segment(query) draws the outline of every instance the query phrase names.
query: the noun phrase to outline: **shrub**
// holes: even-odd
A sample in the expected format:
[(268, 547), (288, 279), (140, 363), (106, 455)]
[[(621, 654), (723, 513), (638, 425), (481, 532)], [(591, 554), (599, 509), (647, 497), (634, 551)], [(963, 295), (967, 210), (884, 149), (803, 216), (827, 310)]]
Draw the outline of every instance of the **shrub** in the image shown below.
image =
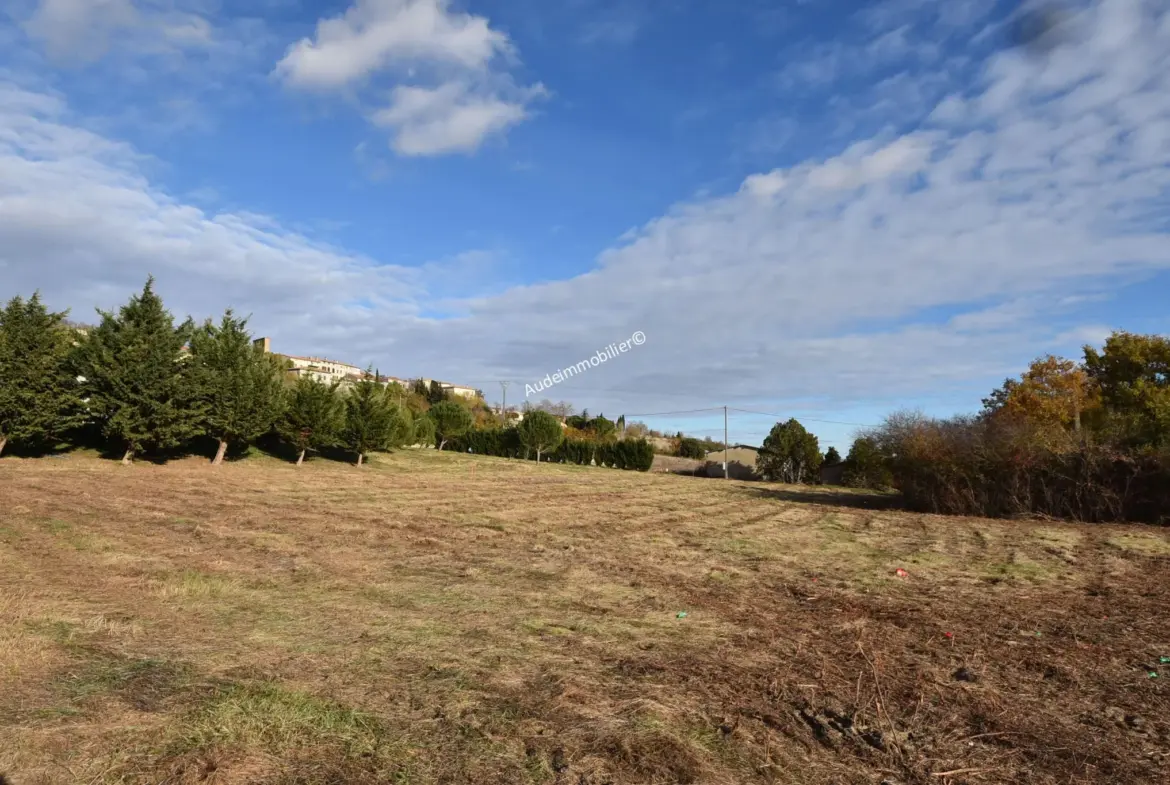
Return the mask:
[(893, 478), (889, 468), (887, 457), (882, 454), (875, 439), (863, 435), (855, 440), (844, 462), (843, 483), (850, 487), (884, 490), (893, 486)]
[[(604, 442), (588, 439), (569, 438), (562, 441), (556, 449), (541, 458), (555, 462), (582, 465), (596, 465), (629, 470), (650, 471), (654, 455), (653, 449), (648, 441), (627, 439), (615, 442)], [(500, 428), (472, 431), (450, 442), (451, 448), (457, 451), (498, 457), (535, 459), (535, 453), (524, 446), (518, 428)]]
[(821, 461), (818, 438), (810, 433), (794, 418), (784, 423), (777, 423), (765, 439), (757, 460), (757, 469), (766, 480), (797, 484), (815, 480)]
[(706, 456), (706, 450), (703, 444), (699, 439), (691, 437), (683, 437), (678, 440), (677, 456), (685, 458), (698, 459), (703, 460)]
[(887, 459), (892, 478), (909, 508), (923, 512), (1001, 517), (1042, 515), (1094, 522), (1126, 520), (1170, 524), (1170, 454), (1164, 451), (1126, 452), (1112, 445), (1070, 435), (1063, 441), (1054, 440), (1052, 431), (1025, 418), (959, 418), (935, 420), (897, 414), (871, 435)]
[(470, 410), (464, 406), (450, 400), (441, 400), (433, 404), (428, 412), (428, 416), (433, 420), (436, 437), (439, 441), (437, 449), (442, 450), (446, 443), (468, 432), (473, 424), (473, 416)]

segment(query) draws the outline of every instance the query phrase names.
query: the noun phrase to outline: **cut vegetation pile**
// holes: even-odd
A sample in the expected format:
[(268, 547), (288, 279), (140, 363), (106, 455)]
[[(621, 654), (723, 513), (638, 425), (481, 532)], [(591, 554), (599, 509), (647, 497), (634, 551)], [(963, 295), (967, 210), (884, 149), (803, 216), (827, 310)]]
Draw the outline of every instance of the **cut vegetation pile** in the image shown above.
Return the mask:
[(115, 783), (324, 785), (328, 783), (905, 783), (1165, 783), (1170, 779), (1170, 532), (1162, 529), (945, 518), (886, 510), (881, 498), (427, 452), (375, 457), (365, 470), (320, 461), (298, 468), (260, 459), (213, 468), (196, 461), (126, 467), (88, 457), (4, 461), (0, 473), (0, 766), (15, 785)]

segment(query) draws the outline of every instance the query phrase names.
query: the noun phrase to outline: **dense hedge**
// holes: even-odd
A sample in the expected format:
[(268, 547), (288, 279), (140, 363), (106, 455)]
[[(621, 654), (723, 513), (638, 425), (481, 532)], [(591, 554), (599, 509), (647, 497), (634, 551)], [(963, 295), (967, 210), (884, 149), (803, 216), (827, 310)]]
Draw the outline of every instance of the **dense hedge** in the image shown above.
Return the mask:
[(473, 430), (448, 442), (447, 448), (454, 451), (509, 458), (524, 458), (527, 452), (520, 440), (518, 431), (515, 427), (493, 429)]
[[(606, 443), (575, 439), (567, 439), (556, 449), (542, 458), (550, 462), (589, 465), (594, 462), (599, 466), (628, 470), (649, 471), (654, 455), (652, 446), (644, 439), (629, 439)], [(535, 459), (535, 454), (525, 449), (521, 442), (516, 428), (475, 430), (449, 442), (449, 448), (456, 451), (507, 458)]]
[(1170, 525), (1170, 460), (1153, 456), (1131, 456), (1111, 451), (1088, 448), (1077, 453), (995, 458), (968, 462), (898, 462), (894, 473), (908, 508), (936, 513), (1007, 517), (1030, 514), (1092, 522), (1140, 522)]
[(887, 466), (908, 508), (932, 513), (1006, 517), (1038, 515), (1093, 522), (1129, 521), (1170, 525), (1170, 453), (1151, 450), (1129, 452), (1087, 440), (1077, 443), (1054, 441), (1024, 425), (969, 418), (957, 418), (947, 421), (891, 420), (875, 434), (889, 457)]

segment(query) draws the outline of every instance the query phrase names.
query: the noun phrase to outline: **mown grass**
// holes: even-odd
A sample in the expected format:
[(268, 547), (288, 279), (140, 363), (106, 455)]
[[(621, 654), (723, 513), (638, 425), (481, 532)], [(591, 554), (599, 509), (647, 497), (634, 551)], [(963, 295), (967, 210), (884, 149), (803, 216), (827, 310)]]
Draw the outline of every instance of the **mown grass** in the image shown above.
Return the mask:
[(276, 684), (233, 685), (220, 690), (182, 717), (176, 733), (168, 748), (171, 754), (183, 754), (191, 751), (212, 748), (259, 750), (277, 754), (324, 745), (335, 745), (343, 755), (350, 757), (366, 757), (382, 751), (386, 732), (377, 717), (305, 693), (288, 690)]
[[(942, 518), (890, 511), (888, 499), (576, 467), (547, 466), (473, 456), (410, 452), (377, 458), (364, 469), (319, 460), (298, 469), (270, 459), (237, 461), (216, 470), (196, 460), (126, 468), (87, 455), (44, 461), (3, 459), (0, 508), (8, 510), (0, 536), (0, 768), (18, 785), (244, 783), (562, 783), (939, 782), (938, 771), (980, 768), (988, 781), (1068, 782), (1087, 765), (1129, 782), (1157, 782), (1161, 772), (1139, 765), (1144, 736), (1094, 721), (1097, 704), (1122, 703), (1158, 732), (1170, 706), (1154, 679), (1133, 692), (1134, 667), (1165, 636), (1155, 620), (1167, 592), (1166, 531)], [(837, 731), (813, 731), (829, 709), (888, 736), (882, 750)], [(969, 745), (964, 739), (984, 733), (1038, 740), (1028, 746)], [(979, 662), (978, 690), (952, 687), (955, 668)], [(1081, 674), (1078, 688), (1049, 691), (1045, 671)], [(1044, 750), (1078, 749), (1077, 769)]]

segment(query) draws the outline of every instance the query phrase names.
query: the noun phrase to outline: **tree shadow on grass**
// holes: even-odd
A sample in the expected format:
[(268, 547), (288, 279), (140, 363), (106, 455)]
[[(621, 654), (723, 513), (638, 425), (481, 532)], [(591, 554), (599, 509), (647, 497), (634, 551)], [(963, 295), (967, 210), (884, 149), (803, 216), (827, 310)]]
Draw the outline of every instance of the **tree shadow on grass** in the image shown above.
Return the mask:
[(27, 459), (56, 458), (64, 457), (83, 448), (77, 445), (69, 443), (48, 442), (36, 443), (18, 442), (14, 441), (6, 444), (0, 458), (5, 457), (23, 458)]
[[(251, 446), (251, 450), (271, 458), (295, 464), (300, 452), (292, 445), (273, 434), (268, 434), (256, 440)], [(354, 453), (344, 448), (336, 447), (329, 447), (318, 450), (311, 450), (306, 453), (305, 460), (322, 459), (336, 462), (349, 463), (356, 463), (356, 457)], [(237, 456), (235, 460), (246, 457), (249, 451), (245, 450), (241, 455)], [(233, 460), (229, 449), (229, 460)]]
[(835, 506), (869, 510), (904, 509), (903, 500), (900, 494), (865, 491), (834, 490), (830, 489), (820, 490), (802, 490), (798, 488), (782, 487), (754, 486), (752, 487), (739, 487), (739, 491), (761, 498), (790, 502)]

